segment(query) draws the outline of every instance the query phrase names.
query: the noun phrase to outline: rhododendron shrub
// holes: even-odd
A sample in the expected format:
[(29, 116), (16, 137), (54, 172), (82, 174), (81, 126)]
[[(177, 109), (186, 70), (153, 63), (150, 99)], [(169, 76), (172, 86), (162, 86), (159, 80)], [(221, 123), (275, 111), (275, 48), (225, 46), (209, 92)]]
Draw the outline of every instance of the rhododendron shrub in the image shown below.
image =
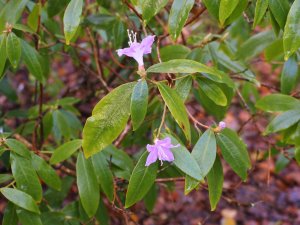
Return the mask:
[[(37, 1), (21, 0), (0, 0), (0, 153), (1, 157), (0, 190), (5, 209), (2, 213), (2, 225), (34, 225), (125, 224), (142, 223), (137, 216), (141, 207), (150, 214), (156, 205), (156, 200), (163, 190), (172, 192), (175, 183), (186, 196), (205, 188), (208, 194), (207, 200), (213, 212), (221, 199), (225, 173), (232, 173), (239, 182), (247, 182), (256, 161), (255, 151), (262, 150), (270, 157), (277, 157), (280, 169), (296, 160), (300, 164), (300, 93), (299, 88), (300, 0), (255, 1), (245, 0), (171, 0), (96, 0), (41, 0)], [(253, 127), (266, 142), (267, 149), (248, 149), (245, 143), (245, 129), (248, 125)], [(270, 78), (272, 74), (262, 76), (256, 64), (262, 61), (280, 75)], [(241, 123), (241, 115), (248, 115)], [(257, 124), (263, 118), (265, 123)]]

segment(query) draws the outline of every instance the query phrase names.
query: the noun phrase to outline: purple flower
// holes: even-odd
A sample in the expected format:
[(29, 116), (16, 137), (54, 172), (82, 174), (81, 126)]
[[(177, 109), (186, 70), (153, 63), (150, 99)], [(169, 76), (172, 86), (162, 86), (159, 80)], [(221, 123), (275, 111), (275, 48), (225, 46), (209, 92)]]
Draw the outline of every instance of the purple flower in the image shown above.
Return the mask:
[(222, 130), (226, 128), (226, 123), (224, 121), (220, 121), (222, 122), (219, 122), (218, 126), (220, 130)]
[(126, 55), (126, 56), (134, 58), (138, 63), (140, 69), (144, 67), (143, 56), (143, 55), (151, 53), (151, 48), (155, 38), (155, 35), (151, 36), (148, 36), (143, 39), (141, 43), (138, 43), (136, 37), (136, 32), (135, 34), (132, 30), (131, 32), (131, 34), (129, 30), (127, 30), (129, 39), (129, 43), (128, 41), (129, 46), (128, 48), (118, 49), (117, 52), (118, 56)]
[(161, 162), (161, 166), (163, 162), (162, 161), (166, 161), (170, 162), (174, 161), (174, 156), (171, 150), (169, 149), (181, 146), (179, 144), (175, 146), (171, 144), (171, 139), (168, 137), (162, 140), (157, 139), (154, 141), (154, 145), (147, 145), (147, 150), (149, 153), (148, 157), (147, 158), (145, 166), (148, 166), (153, 163), (154, 163), (158, 158)]

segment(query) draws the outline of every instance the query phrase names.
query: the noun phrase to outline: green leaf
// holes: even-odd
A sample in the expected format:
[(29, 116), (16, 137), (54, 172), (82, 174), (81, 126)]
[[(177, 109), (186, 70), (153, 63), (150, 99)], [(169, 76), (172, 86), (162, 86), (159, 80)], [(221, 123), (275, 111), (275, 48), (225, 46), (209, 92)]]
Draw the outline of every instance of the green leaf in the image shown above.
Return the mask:
[(50, 159), (50, 164), (56, 164), (67, 159), (75, 152), (80, 148), (82, 144), (82, 140), (78, 139), (77, 139), (65, 143), (57, 148), (52, 155)]
[(77, 183), (78, 189), (79, 194), (82, 205), (85, 211), (89, 217), (92, 217), (96, 212), (97, 211), (100, 199), (100, 194), (99, 185), (97, 182), (97, 178), (95, 174), (91, 160), (92, 159), (85, 159), (84, 156), (82, 152), (81, 151), (78, 155), (76, 166)]
[(37, 31), (38, 28), (39, 18), (41, 10), (41, 5), (40, 3), (36, 3), (34, 7), (29, 15), (27, 19), (27, 23), (30, 28), (35, 31)]
[(118, 20), (114, 23), (113, 28), (113, 35), (112, 39), (113, 45), (115, 49), (121, 48), (125, 38), (127, 37), (126, 29), (126, 25), (121, 21)]
[(61, 140), (63, 136), (66, 140), (69, 140), (71, 136), (71, 127), (68, 123), (68, 118), (70, 117), (65, 117), (64, 112), (62, 109), (57, 109), (52, 112), (52, 117), (53, 123), (52, 132), (56, 141), (58, 142), (62, 141)]
[(28, 149), (24, 144), (19, 141), (15, 139), (7, 139), (6, 138), (5, 143), (9, 148), (12, 151), (28, 159), (30, 159), (31, 155), (29, 150)]
[(148, 23), (152, 17), (156, 15), (159, 11), (165, 7), (168, 2), (168, 0), (155, 0), (157, 1), (149, 0), (139, 0), (142, 10), (142, 15), (144, 20)]
[(164, 101), (171, 113), (174, 118), (178, 124), (182, 129), (188, 141), (192, 140), (191, 139), (191, 137), (190, 126), (189, 121), (185, 106), (182, 100), (176, 91), (168, 86), (162, 83), (157, 83), (160, 93)]
[(64, 25), (64, 30), (66, 42), (67, 45), (69, 45), (71, 40), (74, 36), (80, 23), (80, 17), (82, 12), (83, 4), (83, 0), (71, 0), (66, 9), (64, 15), (63, 19)]
[(102, 150), (116, 139), (125, 127), (129, 117), (130, 113), (130, 108), (131, 94), (134, 86), (137, 82), (132, 82), (120, 86), (112, 91), (102, 99), (95, 107), (92, 112), (92, 116), (88, 118), (83, 129), (83, 147), (85, 156), (88, 157)]
[(239, 2), (239, 0), (221, 0), (220, 2), (219, 15), (219, 19), (222, 26), (223, 26), (226, 20), (233, 12), (237, 6)]
[(290, 8), (288, 1), (289, 0), (269, 0), (269, 7), (272, 14), (279, 25), (281, 29), (285, 29), (284, 28), (289, 10)]
[(194, 0), (174, 0), (173, 4), (172, 5), (169, 17), (168, 25), (169, 27), (169, 32), (173, 40), (176, 40), (179, 36), (184, 25), (188, 18), (189, 13), (192, 8), (194, 4)]
[(26, 193), (16, 189), (10, 188), (1, 188), (0, 191), (4, 196), (6, 198), (10, 201), (16, 205), (29, 211), (34, 212), (39, 214), (40, 213), (39, 209), (34, 200), (31, 196)]
[(248, 39), (248, 40), (241, 45), (236, 54), (236, 57), (239, 59), (248, 59), (253, 57), (260, 53), (267, 47), (275, 40), (275, 37), (272, 31), (265, 31), (257, 34)]
[(228, 25), (235, 21), (237, 19), (241, 16), (243, 12), (246, 8), (248, 4), (248, 0), (238, 0), (238, 3), (237, 8), (236, 6), (234, 10), (231, 14), (228, 19), (227, 18), (224, 25)]
[(275, 36), (278, 36), (280, 31), (280, 27), (271, 11), (269, 9), (269, 15), (272, 26), (273, 29), (275, 34), (277, 35)]
[(214, 211), (220, 199), (222, 194), (223, 182), (224, 181), (223, 170), (220, 158), (217, 156), (213, 166), (209, 172), (207, 176), (207, 180), (209, 193), (209, 199), (211, 207), (211, 210)]
[(265, 134), (273, 133), (286, 129), (290, 127), (296, 123), (300, 120), (300, 108), (298, 109), (290, 110), (283, 113), (275, 117), (267, 127), (265, 131)]
[(3, 218), (2, 225), (18, 225), (18, 220), (16, 211), (16, 207), (13, 203), (9, 202), (8, 203), (5, 209)]
[(204, 179), (203, 178), (203, 173), (195, 160), (187, 149), (175, 139), (172, 135), (168, 134), (164, 134), (161, 136), (171, 138), (171, 141), (173, 145), (180, 145), (179, 147), (173, 148), (171, 150), (174, 156), (174, 160), (173, 162), (177, 168), (178, 168), (186, 174), (195, 179), (199, 181)]
[(268, 1), (270, 0), (257, 0), (255, 10), (255, 15), (253, 24), (253, 28), (254, 28), (260, 23), (264, 16), (268, 8)]
[(167, 62), (164, 62), (160, 63), (150, 66), (147, 70), (148, 73), (184, 73), (189, 74), (198, 73), (202, 73), (203, 76), (209, 79), (219, 83), (226, 83), (229, 87), (234, 87), (234, 85), (233, 81), (229, 78), (227, 74), (213, 67), (209, 67), (205, 65), (192, 60), (184, 59), (174, 59), (176, 60), (171, 60)]
[(132, 122), (133, 130), (137, 130), (144, 120), (145, 117), (147, 112), (148, 98), (148, 88), (147, 83), (145, 79), (140, 79), (134, 87), (131, 98), (131, 104), (130, 108), (131, 112), (131, 118)]
[(255, 106), (265, 111), (272, 112), (277, 112), (286, 111), (298, 108), (300, 109), (300, 101), (290, 96), (281, 94), (272, 94), (264, 97), (257, 101), (256, 105)]
[(47, 11), (48, 15), (50, 18), (58, 14), (66, 7), (70, 0), (48, 0), (47, 3)]
[(12, 175), (10, 174), (0, 174), (0, 184), (5, 183), (8, 181), (13, 179)]
[(213, 165), (216, 157), (216, 141), (214, 133), (211, 129), (207, 129), (199, 139), (193, 149), (191, 154), (194, 158), (198, 164), (202, 172), (202, 176), (206, 176), (208, 172), (209, 172)]
[(247, 151), (246, 146), (242, 140), (239, 137), (236, 132), (233, 131), (227, 128), (226, 128), (217, 134), (217, 142), (221, 149), (222, 154), (224, 158), (234, 171), (237, 174), (245, 181), (247, 177), (247, 171), (251, 166), (249, 156)]
[(6, 40), (6, 51), (7, 57), (14, 68), (16, 68), (17, 67), (20, 60), (21, 54), (21, 48), (20, 39), (12, 32), (10, 32), (7, 37)]
[(0, 53), (1, 51), (0, 58), (0, 81), (2, 76), (2, 75), (4, 71), (7, 57), (6, 50), (6, 36), (7, 35), (3, 34), (1, 35), (0, 36)]
[(23, 209), (17, 209), (17, 215), (22, 225), (43, 225), (41, 220), (40, 215), (37, 214), (32, 212), (27, 211)]
[(12, 173), (15, 179), (17, 184), (17, 188), (27, 193), (33, 197), (37, 202), (40, 202), (42, 198), (42, 188), (39, 180), (37, 175), (32, 166), (30, 161), (29, 160), (11, 152), (11, 165)]
[(169, 45), (160, 49), (160, 56), (163, 62), (175, 59), (183, 59), (187, 57), (187, 56), (191, 51), (189, 48), (183, 45)]
[(187, 76), (187, 77), (180, 79), (176, 81), (175, 90), (181, 98), (183, 102), (186, 100), (189, 94), (192, 87), (192, 78), (191, 76)]
[(199, 88), (202, 89), (202, 90), (207, 96), (209, 98), (216, 104), (222, 106), (226, 106), (227, 104), (227, 100), (226, 96), (222, 90), (222, 89), (218, 87), (215, 83), (209, 80), (205, 79), (198, 79)]
[(295, 158), (298, 165), (300, 165), (300, 147), (298, 146), (296, 146), (295, 149)]
[(42, 60), (41, 57), (37, 51), (30, 45), (29, 44), (22, 40), (22, 55), (26, 65), (30, 73), (39, 81), (43, 83), (45, 80), (44, 74), (41, 61)]
[(296, 55), (292, 55), (284, 64), (283, 69), (281, 75), (281, 92), (284, 94), (290, 94), (290, 93), (294, 88), (297, 83), (298, 73), (298, 64), (297, 57)]
[(300, 28), (300, 15), (299, 11), (300, 5), (300, 0), (295, 0), (292, 6), (291, 7), (287, 17), (287, 19), (284, 30), (283, 39), (283, 43), (285, 55), (285, 59), (287, 60), (293, 53), (295, 53), (300, 46), (300, 36), (299, 32)]
[(12, 1), (6, 2), (4, 7), (0, 9), (0, 34), (5, 28), (5, 24), (7, 23), (11, 24), (15, 24), (19, 19), (21, 16), (24, 9), (28, 2), (28, 0), (16, 0)]
[(218, 21), (219, 19), (219, 14), (220, 0), (203, 0), (203, 2), (210, 14), (214, 16)]
[(114, 197), (114, 180), (113, 175), (110, 168), (109, 163), (106, 156), (105, 157), (105, 153), (103, 151), (97, 153), (92, 156), (92, 162), (93, 166), (98, 182), (106, 195), (111, 202), (113, 201)]
[(48, 164), (47, 164), (45, 160), (35, 154), (32, 154), (32, 165), (41, 179), (50, 187), (59, 191), (61, 188), (61, 181), (55, 170)]
[(155, 184), (155, 182), (151, 187), (147, 194), (145, 196), (143, 200), (144, 200), (145, 208), (146, 206), (147, 211), (151, 213), (155, 206), (156, 200), (157, 202), (157, 197), (158, 193), (157, 188)]
[(125, 208), (127, 208), (131, 206), (142, 199), (147, 193), (149, 191), (155, 180), (157, 175), (158, 166), (158, 162), (156, 162), (148, 166), (145, 166), (146, 161), (148, 154), (148, 152), (144, 152), (142, 156), (141, 156), (134, 169), (130, 178), (128, 186), (126, 195)]

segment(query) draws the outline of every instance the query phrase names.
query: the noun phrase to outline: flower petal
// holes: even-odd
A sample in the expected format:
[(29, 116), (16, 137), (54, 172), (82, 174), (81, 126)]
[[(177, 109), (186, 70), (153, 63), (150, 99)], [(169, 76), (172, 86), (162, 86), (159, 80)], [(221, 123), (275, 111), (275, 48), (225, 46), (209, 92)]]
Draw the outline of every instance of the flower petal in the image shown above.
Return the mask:
[(172, 162), (170, 161), (174, 161), (174, 156), (170, 149), (168, 148), (158, 147), (158, 156), (159, 160), (167, 161)]
[(146, 144), (148, 145), (146, 147), (148, 152), (157, 151), (157, 149), (155, 145)]
[(155, 39), (155, 35), (151, 36), (148, 36), (143, 39), (141, 43), (141, 47), (143, 50), (143, 54), (147, 54), (151, 53), (152, 47), (152, 45)]
[(157, 150), (153, 150), (155, 151), (151, 151), (148, 156), (146, 162), (145, 166), (148, 166), (153, 163), (156, 162), (156, 161), (158, 157)]

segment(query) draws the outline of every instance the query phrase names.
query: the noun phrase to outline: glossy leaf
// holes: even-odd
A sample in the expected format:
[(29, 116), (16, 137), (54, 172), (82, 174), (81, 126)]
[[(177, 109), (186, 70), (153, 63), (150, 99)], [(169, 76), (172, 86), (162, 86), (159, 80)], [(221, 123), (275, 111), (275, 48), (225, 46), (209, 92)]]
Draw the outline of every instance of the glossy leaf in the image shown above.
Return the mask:
[(32, 165), (41, 179), (50, 187), (54, 188), (52, 189), (60, 190), (61, 188), (61, 181), (55, 170), (48, 164), (47, 164), (45, 160), (35, 154), (32, 154)]
[(142, 199), (147, 193), (149, 191), (155, 180), (157, 175), (158, 166), (158, 162), (156, 162), (148, 166), (145, 166), (146, 160), (149, 152), (145, 152), (140, 158), (132, 172), (129, 182), (126, 195), (125, 208), (127, 208), (131, 206)]
[(29, 15), (27, 19), (27, 23), (30, 28), (34, 31), (37, 31), (39, 19), (39, 17), (41, 10), (41, 5), (40, 3), (36, 3), (34, 7)]
[(44, 73), (41, 62), (41, 57), (37, 51), (30, 45), (28, 44), (24, 41), (22, 41), (22, 55), (26, 65), (29, 71), (38, 81), (43, 82), (45, 81)]
[(228, 25), (232, 23), (240, 17), (245, 9), (246, 9), (248, 4), (248, 0), (238, 0), (238, 4), (227, 20), (226, 20), (224, 25)]
[(295, 56), (291, 56), (284, 64), (283, 69), (281, 75), (281, 93), (286, 94), (291, 94), (289, 93), (293, 90), (297, 83), (298, 73), (298, 64), (297, 57)]
[(181, 98), (183, 102), (186, 100), (189, 94), (192, 87), (192, 78), (191, 76), (187, 76), (187, 77), (180, 79), (176, 81), (175, 89), (178, 94)]
[(0, 81), (5, 68), (6, 58), (7, 60), (6, 47), (6, 36), (7, 35), (4, 34), (0, 35), (0, 53), (1, 51), (0, 58)]
[(205, 65), (192, 60), (184, 59), (174, 59), (176, 60), (171, 60), (167, 62), (160, 63), (150, 66), (147, 70), (148, 73), (184, 73), (189, 74), (198, 73), (202, 73), (203, 76), (209, 79), (219, 83), (226, 83), (229, 87), (234, 87), (234, 84), (227, 74), (213, 67), (209, 67)]
[(114, 197), (114, 180), (113, 175), (111, 171), (109, 163), (107, 160), (107, 158), (104, 152), (103, 151), (97, 153), (92, 156), (92, 162), (93, 166), (98, 182), (106, 195), (110, 201), (113, 201)]
[(162, 83), (157, 83), (160, 93), (163, 99), (171, 113), (174, 118), (178, 124), (182, 129), (188, 141), (192, 140), (191, 139), (190, 126), (188, 117), (185, 106), (182, 100), (176, 91), (168, 86)]
[(161, 59), (163, 62), (175, 59), (183, 59), (187, 57), (187, 56), (191, 51), (189, 48), (183, 45), (168, 45), (166, 46), (161, 48), (160, 51), (160, 55)]
[(283, 39), (283, 43), (285, 55), (285, 59), (287, 60), (291, 55), (299, 49), (300, 45), (300, 36), (299, 32), (300, 26), (300, 15), (299, 11), (300, 5), (300, 0), (295, 0), (292, 6), (291, 7), (287, 17), (287, 19), (284, 30)]
[(248, 40), (241, 45), (236, 54), (236, 57), (239, 59), (247, 59), (251, 58), (260, 53), (275, 40), (275, 37), (272, 31), (265, 31), (257, 34), (248, 39)]
[(83, 207), (88, 216), (91, 217), (96, 213), (99, 203), (100, 200), (99, 185), (97, 182), (97, 178), (94, 171), (91, 159), (85, 159), (85, 158), (82, 152), (81, 151), (78, 155), (76, 166), (77, 183), (80, 199)]
[(173, 40), (176, 40), (179, 36), (184, 25), (188, 18), (189, 13), (192, 8), (194, 4), (194, 0), (174, 0), (172, 5), (169, 17), (168, 25), (169, 27), (169, 32)]
[(203, 2), (210, 14), (212, 14), (218, 21), (219, 19), (219, 14), (220, 0), (203, 0)]
[(56, 164), (67, 159), (75, 152), (80, 148), (82, 144), (82, 140), (78, 139), (77, 139), (65, 143), (57, 148), (52, 155), (50, 159), (50, 163), (52, 164)]
[(152, 17), (156, 15), (159, 11), (165, 7), (168, 2), (168, 0), (155, 0), (157, 1), (149, 0), (139, 0), (142, 10), (142, 15), (144, 20), (148, 23)]
[(6, 42), (6, 51), (7, 57), (14, 68), (16, 68), (18, 65), (20, 60), (21, 54), (21, 48), (20, 39), (12, 32), (11, 32), (7, 35)]
[(266, 13), (266, 12), (268, 8), (268, 4), (269, 0), (257, 0), (255, 10), (255, 15), (253, 24), (253, 28), (257, 26), (261, 21)]
[(137, 130), (139, 127), (143, 122), (147, 112), (148, 98), (148, 86), (146, 80), (142, 79), (136, 83), (136, 84), (133, 89), (133, 91), (131, 97), (131, 104), (130, 108), (131, 112), (131, 118), (132, 122), (133, 130)]
[(13, 176), (10, 174), (0, 174), (0, 184), (5, 183), (8, 181), (13, 179)]
[(194, 158), (198, 164), (202, 172), (202, 176), (206, 176), (208, 172), (209, 172), (213, 165), (216, 157), (216, 141), (214, 132), (210, 129), (207, 129), (201, 136), (194, 147), (191, 154)]
[(29, 149), (22, 143), (19, 141), (15, 139), (7, 139), (6, 138), (5, 143), (9, 148), (12, 151), (28, 159), (31, 157)]
[(18, 155), (14, 153), (11, 153), (11, 165), (12, 173), (15, 179), (17, 184), (17, 188), (25, 192), (30, 195), (38, 202), (40, 202), (42, 198), (42, 188), (40, 182), (36, 173), (31, 164), (30, 160), (29, 160)]
[(62, 11), (66, 6), (69, 2), (69, 0), (48, 0), (47, 3), (47, 11), (48, 15), (50, 18), (56, 15)]
[(88, 157), (102, 150), (116, 139), (125, 127), (129, 117), (130, 113), (130, 105), (131, 95), (133, 88), (136, 83), (132, 82), (120, 86), (112, 91), (101, 100), (93, 109), (92, 116), (88, 118), (85, 125), (83, 129), (83, 147), (85, 156)]
[(215, 104), (222, 106), (226, 106), (227, 104), (227, 100), (226, 96), (223, 92), (221, 88), (220, 88), (213, 82), (209, 80), (205, 79), (198, 79), (199, 87)]
[(80, 21), (80, 17), (82, 12), (83, 4), (83, 0), (71, 0), (66, 9), (64, 15), (63, 19), (64, 25), (64, 32), (67, 46), (68, 45), (69, 45), (71, 40), (74, 36), (78, 28)]
[(223, 170), (220, 158), (217, 156), (212, 168), (211, 169), (209, 172), (207, 176), (207, 180), (209, 193), (209, 199), (211, 207), (211, 210), (214, 211), (221, 197), (222, 193), (224, 177), (223, 174)]
[(298, 108), (300, 109), (300, 101), (290, 96), (281, 94), (272, 94), (264, 97), (257, 101), (256, 106), (256, 107), (261, 109), (265, 111), (272, 112), (279, 112), (286, 111)]
[(173, 160), (174, 165), (186, 174), (193, 178), (194, 179), (199, 180), (197, 181), (203, 180), (203, 173), (198, 165), (196, 161), (192, 156), (190, 152), (170, 134), (164, 134), (161, 136), (166, 137), (170, 137), (171, 139), (172, 144), (175, 145), (179, 144), (181, 146), (174, 148), (171, 149), (171, 150), (174, 156), (174, 162)]
[(148, 212), (152, 212), (153, 208), (154, 209), (156, 201), (157, 201), (158, 189), (155, 183), (154, 183), (148, 192), (145, 196), (143, 200), (144, 200), (144, 203), (146, 208)]
[(17, 215), (22, 225), (43, 225), (41, 220), (40, 215), (37, 214), (23, 209), (17, 209)]
[(296, 146), (295, 149), (295, 158), (298, 165), (300, 165), (300, 147), (298, 146)]
[(16, 189), (10, 188), (1, 188), (0, 191), (4, 196), (6, 198), (13, 203), (18, 206), (32, 212), (40, 214), (38, 213), (40, 213), (39, 209), (34, 200), (31, 196), (26, 193)]
[(296, 123), (300, 120), (300, 108), (298, 109), (290, 110), (283, 113), (275, 117), (267, 127), (265, 131), (265, 135), (266, 134), (277, 132), (286, 129), (290, 127)]
[(281, 29), (285, 29), (284, 28), (286, 21), (289, 10), (289, 4), (288, 0), (269, 0), (269, 7), (272, 13), (272, 14), (279, 25)]
[(16, 211), (16, 207), (13, 203), (9, 202), (8, 203), (5, 209), (2, 222), (2, 225), (18, 225), (18, 220)]
[(226, 161), (231, 167), (237, 175), (238, 175), (245, 181), (247, 177), (247, 171), (251, 166), (249, 156), (247, 151), (246, 146), (244, 143), (235, 132), (227, 128), (226, 128), (217, 134), (217, 142), (221, 149), (222, 155)]
[(239, 2), (239, 0), (221, 0), (220, 2), (219, 15), (219, 19), (222, 26), (223, 26), (226, 20), (233, 12), (237, 6)]

